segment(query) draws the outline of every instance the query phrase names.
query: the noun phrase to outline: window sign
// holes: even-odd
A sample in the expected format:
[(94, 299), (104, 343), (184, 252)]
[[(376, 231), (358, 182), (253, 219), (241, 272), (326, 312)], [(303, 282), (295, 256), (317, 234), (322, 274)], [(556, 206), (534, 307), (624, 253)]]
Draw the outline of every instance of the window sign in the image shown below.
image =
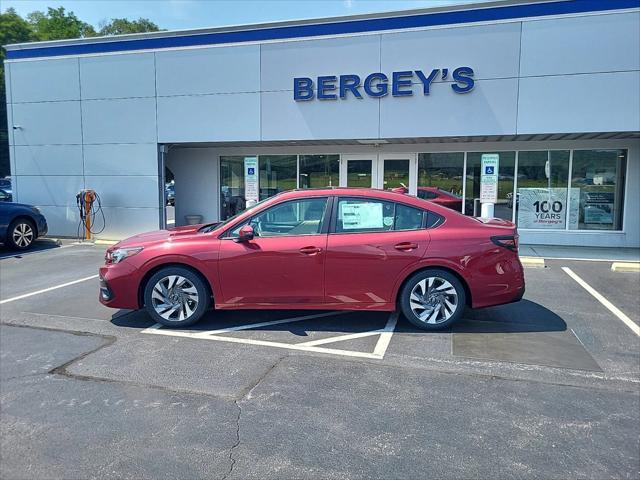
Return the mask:
[[(552, 229), (565, 228), (567, 220), (567, 201), (566, 188), (519, 188), (516, 202), (518, 205), (518, 224), (519, 228), (530, 229)], [(572, 188), (570, 194), (571, 198), (569, 216), (569, 223), (574, 224), (578, 222), (579, 200), (579, 189)]]
[(481, 160), (480, 199), (481, 203), (496, 203), (498, 198), (498, 180), (499, 158), (499, 154), (482, 154)]
[(248, 208), (258, 202), (259, 198), (258, 181), (258, 164), (257, 157), (245, 157), (244, 160), (245, 186), (245, 198)]
[(393, 223), (393, 217), (383, 217), (383, 204), (378, 202), (365, 203), (363, 202), (350, 202), (346, 201), (340, 203), (340, 209), (339, 216), (342, 220), (342, 230), (371, 229), (378, 229), (391, 226)]

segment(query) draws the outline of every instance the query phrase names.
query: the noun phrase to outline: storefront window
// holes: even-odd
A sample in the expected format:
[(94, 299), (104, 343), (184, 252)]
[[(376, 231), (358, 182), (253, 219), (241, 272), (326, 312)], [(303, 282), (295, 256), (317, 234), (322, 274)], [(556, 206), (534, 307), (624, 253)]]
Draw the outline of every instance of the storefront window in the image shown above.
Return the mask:
[(419, 154), (418, 161), (418, 189), (417, 194), (419, 198), (427, 199), (442, 198), (442, 204), (461, 212), (462, 204), (463, 183), (464, 165), (464, 153), (460, 152), (458, 153), (425, 153)]
[(400, 187), (408, 187), (409, 183), (409, 173), (410, 161), (407, 159), (384, 159), (383, 172), (384, 176), (383, 181), (383, 189), (390, 189)]
[(220, 219), (224, 220), (243, 211), (245, 207), (244, 156), (220, 156), (220, 162), (221, 210)]
[(511, 220), (513, 212), (513, 196), (514, 180), (515, 152), (468, 152), (467, 157), (466, 186), (466, 205), (465, 214), (469, 215), (480, 216), (481, 209), (480, 198), (480, 181), (481, 163), (482, 155), (486, 153), (498, 155), (498, 199), (494, 208), (494, 217)]
[(578, 210), (577, 221), (569, 225), (569, 229), (594, 230), (622, 230), (622, 224), (625, 175), (627, 154), (626, 150), (575, 150), (573, 154), (571, 188), (576, 190), (576, 197)]
[(335, 186), (339, 186), (339, 155), (301, 155), (299, 158), (299, 188), (319, 188)]
[(261, 155), (258, 160), (259, 168), (259, 196), (261, 201), (283, 191), (295, 189), (297, 185), (296, 179), (297, 175), (297, 155)]
[(372, 187), (372, 176), (373, 160), (347, 160), (347, 186), (359, 188), (362, 187), (368, 188)]
[(576, 210), (570, 207), (567, 201), (567, 189), (570, 152), (566, 150), (561, 151), (521, 151), (518, 155), (517, 194), (515, 202), (516, 208), (516, 220), (519, 228), (528, 229), (565, 229), (568, 218), (570, 222), (577, 218), (575, 214)]

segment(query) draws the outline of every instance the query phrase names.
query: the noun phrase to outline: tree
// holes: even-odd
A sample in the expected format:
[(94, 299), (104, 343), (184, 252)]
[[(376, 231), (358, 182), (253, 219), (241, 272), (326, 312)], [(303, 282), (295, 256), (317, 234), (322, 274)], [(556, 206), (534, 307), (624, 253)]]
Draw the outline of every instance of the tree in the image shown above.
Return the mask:
[(95, 29), (90, 25), (78, 19), (73, 12), (66, 12), (63, 6), (58, 8), (48, 8), (47, 13), (35, 11), (27, 15), (27, 19), (32, 28), (36, 38), (41, 41), (76, 38), (91, 37), (96, 35)]
[(99, 31), (99, 35), (103, 36), (128, 34), (159, 31), (159, 27), (150, 20), (143, 18), (131, 21), (124, 18), (114, 18), (109, 22), (102, 23)]

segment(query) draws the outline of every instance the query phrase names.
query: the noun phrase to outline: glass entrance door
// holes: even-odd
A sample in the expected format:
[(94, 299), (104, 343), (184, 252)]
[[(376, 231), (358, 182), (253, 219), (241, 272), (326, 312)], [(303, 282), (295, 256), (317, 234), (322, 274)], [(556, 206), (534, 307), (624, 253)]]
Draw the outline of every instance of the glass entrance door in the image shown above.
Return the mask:
[(417, 190), (417, 163), (415, 154), (372, 154), (370, 155), (342, 155), (340, 167), (340, 186), (351, 187), (360, 187), (386, 189), (400, 188), (411, 194), (415, 195)]

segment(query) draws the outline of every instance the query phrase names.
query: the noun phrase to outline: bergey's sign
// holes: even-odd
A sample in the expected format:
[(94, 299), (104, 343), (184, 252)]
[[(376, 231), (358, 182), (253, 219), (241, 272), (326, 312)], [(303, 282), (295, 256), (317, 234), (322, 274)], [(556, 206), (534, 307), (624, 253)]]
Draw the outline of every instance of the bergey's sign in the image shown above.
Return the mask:
[(330, 100), (345, 99), (351, 96), (362, 100), (363, 95), (375, 98), (387, 96), (390, 92), (393, 97), (413, 96), (414, 92), (414, 84), (420, 85), (423, 95), (430, 95), (432, 83), (437, 80), (450, 83), (451, 89), (456, 93), (461, 94), (469, 92), (474, 88), (474, 70), (470, 67), (458, 67), (450, 73), (448, 68), (434, 69), (428, 74), (421, 70), (409, 71), (395, 71), (389, 76), (381, 72), (371, 73), (363, 79), (358, 75), (354, 74), (319, 76), (314, 79), (307, 77), (294, 77), (294, 101), (308, 101), (316, 98), (320, 100)]

